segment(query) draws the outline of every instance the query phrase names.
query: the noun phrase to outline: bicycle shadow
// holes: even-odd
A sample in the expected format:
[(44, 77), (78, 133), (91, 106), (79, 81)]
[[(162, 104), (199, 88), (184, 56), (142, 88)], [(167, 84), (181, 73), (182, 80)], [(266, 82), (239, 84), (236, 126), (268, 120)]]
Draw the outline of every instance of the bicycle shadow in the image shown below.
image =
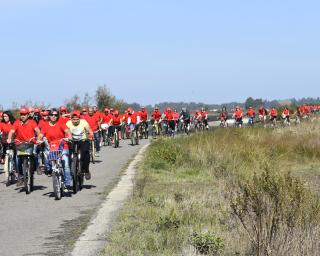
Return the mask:
[[(55, 196), (54, 192), (49, 192), (45, 193), (41, 196), (46, 196), (50, 198), (54, 198)], [(63, 192), (63, 197), (66, 197), (71, 198), (73, 194), (73, 192), (71, 191), (67, 192)]]
[(89, 189), (96, 188), (96, 186), (94, 185), (88, 185), (84, 184), (83, 186), (82, 184), (82, 189)]
[[(46, 188), (48, 187), (39, 185), (37, 186), (33, 186), (33, 191), (42, 190), (48, 189)], [(14, 189), (20, 193), (25, 192), (25, 188), (23, 187), (18, 187)]]

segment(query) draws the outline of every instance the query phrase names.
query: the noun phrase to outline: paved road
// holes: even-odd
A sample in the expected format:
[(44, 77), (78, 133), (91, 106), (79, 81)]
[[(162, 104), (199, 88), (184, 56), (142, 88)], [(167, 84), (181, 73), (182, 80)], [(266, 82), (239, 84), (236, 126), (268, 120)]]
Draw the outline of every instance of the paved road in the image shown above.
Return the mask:
[(52, 192), (52, 183), (51, 178), (46, 177), (45, 175), (35, 176), (35, 191), (28, 195), (21, 189), (14, 185), (6, 187), (4, 183), (4, 176), (0, 168), (0, 256), (31, 255), (63, 255), (70, 251), (74, 242), (79, 236), (92, 216), (97, 208), (111, 189), (116, 183), (121, 172), (129, 161), (147, 141), (143, 140), (139, 146), (135, 146), (127, 145), (129, 141), (121, 141), (121, 147), (117, 149), (111, 148), (103, 148), (99, 159), (101, 162), (91, 165), (92, 179), (89, 181), (85, 181), (85, 187), (82, 191), (75, 195), (71, 194), (59, 201), (54, 200)]

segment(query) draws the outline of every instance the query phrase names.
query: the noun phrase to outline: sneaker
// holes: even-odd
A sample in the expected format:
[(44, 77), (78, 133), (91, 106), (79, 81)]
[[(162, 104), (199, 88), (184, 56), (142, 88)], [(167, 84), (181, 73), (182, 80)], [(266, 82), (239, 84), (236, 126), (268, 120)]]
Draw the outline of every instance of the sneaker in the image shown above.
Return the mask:
[(91, 179), (91, 175), (90, 171), (89, 171), (85, 173), (85, 178), (86, 180), (90, 180)]
[(38, 175), (42, 175), (44, 171), (45, 168), (44, 165), (39, 165), (37, 169), (37, 173)]
[(99, 152), (96, 152), (95, 155), (95, 157), (99, 157), (100, 156)]
[(16, 184), (17, 187), (23, 186), (24, 182), (22, 177), (20, 178), (19, 178)]

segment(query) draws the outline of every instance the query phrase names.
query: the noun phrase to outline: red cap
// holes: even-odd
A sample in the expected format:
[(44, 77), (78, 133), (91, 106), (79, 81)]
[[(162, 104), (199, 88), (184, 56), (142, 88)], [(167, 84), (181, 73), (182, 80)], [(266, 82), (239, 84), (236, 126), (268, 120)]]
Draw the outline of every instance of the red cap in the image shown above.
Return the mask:
[(20, 108), (20, 114), (29, 114), (29, 109), (27, 108), (24, 107)]
[(43, 113), (43, 116), (45, 116), (49, 115), (49, 111), (47, 110), (46, 109)]
[(39, 108), (35, 108), (34, 111), (34, 113), (40, 113), (40, 109)]
[(114, 115), (119, 115), (119, 111), (117, 110), (115, 110), (114, 113)]
[(75, 116), (80, 117), (81, 115), (80, 111), (79, 110), (75, 110), (72, 112), (72, 116)]
[(66, 106), (62, 106), (58, 109), (61, 111), (67, 111), (67, 107)]

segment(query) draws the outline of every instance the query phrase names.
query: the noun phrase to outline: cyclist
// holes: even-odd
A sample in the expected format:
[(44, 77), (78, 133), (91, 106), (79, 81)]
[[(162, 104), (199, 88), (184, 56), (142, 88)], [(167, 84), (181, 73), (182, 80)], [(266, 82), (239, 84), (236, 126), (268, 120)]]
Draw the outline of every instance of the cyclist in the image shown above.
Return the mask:
[(224, 106), (223, 106), (220, 114), (219, 117), (221, 123), (220, 125), (224, 127), (227, 127), (227, 123), (228, 115), (227, 108)]
[[(15, 121), (8, 135), (7, 143), (9, 144), (12, 142), (12, 138), (15, 133), (16, 139), (16, 144), (23, 143), (21, 142), (26, 142), (30, 143), (31, 142), (35, 144), (40, 142), (42, 138), (42, 136), (38, 127), (35, 121), (29, 119), (29, 109), (24, 107), (19, 110), (20, 115), (20, 119)], [(17, 159), (18, 179), (17, 186), (21, 186), (23, 183), (23, 178), (22, 180), (23, 175), (22, 170), (22, 163), (18, 157)], [(33, 164), (34, 170), (32, 171), (35, 171), (36, 165), (36, 161), (34, 161), (34, 166)], [(37, 137), (37, 141), (33, 138), (35, 138), (35, 133)]]
[(68, 121), (66, 125), (70, 130), (72, 137), (73, 142), (78, 143), (81, 157), (80, 161), (81, 171), (86, 174), (85, 175), (86, 180), (89, 180), (91, 178), (91, 174), (89, 170), (90, 158), (90, 143), (89, 139), (93, 139), (94, 136), (92, 131), (87, 121), (86, 120), (81, 118), (81, 114), (79, 110), (76, 110), (72, 112), (71, 116), (71, 120)]
[(284, 124), (290, 125), (290, 112), (288, 108), (286, 107), (285, 107), (282, 113), (282, 118), (284, 122)]
[(139, 115), (141, 120), (141, 127), (145, 129), (147, 132), (148, 130), (148, 112), (147, 112), (145, 107), (141, 107)]
[(186, 111), (188, 110), (184, 107), (183, 107), (180, 113), (179, 119), (181, 120), (188, 131), (189, 131), (190, 127), (190, 124), (191, 120), (189, 111)]
[(140, 116), (138, 112), (133, 111), (133, 109), (132, 108), (128, 108), (127, 113), (128, 111), (128, 118), (127, 123), (130, 127), (130, 129), (137, 130), (138, 130), (140, 121)]
[(112, 136), (114, 132), (118, 132), (119, 137), (118, 135), (119, 140), (121, 140), (121, 128), (122, 120), (120, 114), (119, 116), (119, 111), (116, 110), (115, 109), (114, 114), (111, 119), (109, 123), (111, 128), (111, 134)]
[(65, 106), (60, 106), (59, 109), (59, 122), (63, 122), (61, 123), (66, 124), (70, 119), (70, 115), (71, 114), (67, 113), (67, 107)]
[(103, 138), (105, 135), (110, 136), (110, 132), (111, 132), (109, 127), (110, 125), (110, 121), (112, 117), (108, 108), (106, 108), (105, 107), (104, 112), (101, 116), (102, 118), (101, 125), (100, 125), (103, 132), (103, 136), (102, 134)]
[(267, 109), (265, 107), (261, 106), (260, 107), (258, 111), (259, 115), (259, 119), (262, 124), (263, 122), (264, 127), (266, 124), (266, 120), (268, 113)]
[[(172, 135), (174, 135), (175, 129), (175, 125), (174, 116), (171, 108), (169, 107), (168, 107), (165, 112), (164, 115), (164, 120), (167, 121), (168, 128), (172, 130), (171, 131)], [(170, 133), (169, 135), (171, 135)]]
[(0, 122), (0, 129), (1, 139), (0, 144), (1, 142), (3, 147), (2, 150), (2, 155), (0, 156), (1, 160), (0, 161), (3, 165), (6, 152), (8, 145), (7, 143), (8, 135), (13, 126), (13, 124), (15, 121), (15, 119), (10, 111), (6, 111), (1, 114), (2, 119), (2, 122)]
[(49, 111), (46, 110), (41, 113), (42, 119), (39, 121), (38, 126), (41, 129), (43, 129), (47, 124), (49, 120)]
[[(70, 140), (72, 139), (72, 137), (69, 129), (64, 122), (59, 121), (60, 117), (57, 109), (53, 109), (50, 111), (48, 124), (41, 130), (41, 134), (45, 137), (50, 145), (58, 143), (62, 145), (62, 160), (64, 171), (64, 183), (66, 186), (65, 190), (67, 193), (70, 189), (71, 183), (71, 177), (69, 161), (69, 151), (68, 144), (63, 140), (66, 138)], [(46, 161), (46, 165), (48, 173), (52, 172), (52, 168), (50, 164), (50, 161)]]
[(88, 123), (90, 127), (94, 134), (94, 138), (96, 151), (96, 157), (98, 157), (100, 152), (100, 135), (99, 130), (101, 123), (100, 118), (98, 115), (94, 115), (94, 111), (92, 107), (89, 107), (88, 110), (88, 114), (84, 116), (84, 118)]
[(202, 106), (201, 110), (200, 115), (201, 113), (201, 120), (204, 124), (206, 129), (208, 130), (209, 129), (208, 120), (208, 113)]
[(241, 127), (243, 123), (243, 119), (242, 121), (243, 116), (243, 112), (239, 106), (236, 106), (235, 110), (233, 114), (233, 118), (235, 119), (235, 124), (237, 127)]
[(40, 113), (40, 109), (36, 107), (35, 109), (34, 107), (34, 113), (33, 120), (35, 120), (38, 125), (39, 123), (42, 118)]
[(248, 124), (250, 125), (254, 125), (254, 119), (256, 114), (255, 111), (251, 105), (249, 108), (250, 109), (248, 109), (246, 114), (249, 119)]
[(161, 128), (161, 118), (162, 114), (159, 110), (159, 107), (155, 106), (153, 113), (152, 111), (151, 120), (151, 124), (154, 125), (155, 125), (156, 129), (156, 133), (158, 136)]
[(272, 123), (273, 126), (276, 126), (276, 122), (278, 113), (276, 108), (274, 107), (273, 106), (270, 112), (270, 119)]

